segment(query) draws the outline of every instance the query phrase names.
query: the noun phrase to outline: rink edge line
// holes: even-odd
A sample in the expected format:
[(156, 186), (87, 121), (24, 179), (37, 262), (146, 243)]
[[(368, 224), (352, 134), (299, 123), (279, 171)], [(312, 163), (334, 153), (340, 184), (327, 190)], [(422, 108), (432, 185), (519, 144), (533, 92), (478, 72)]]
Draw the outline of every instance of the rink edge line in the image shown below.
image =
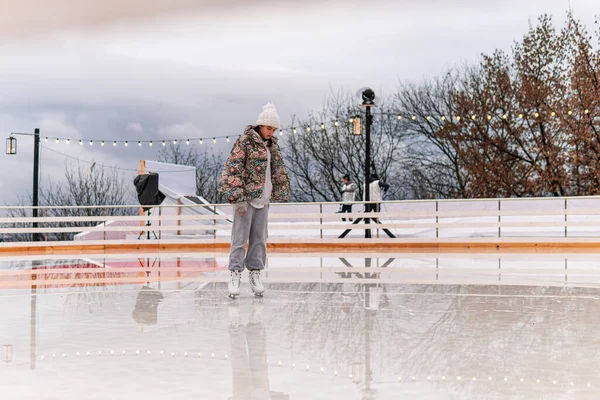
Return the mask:
[[(443, 239), (438, 240), (373, 238), (369, 239), (327, 239), (307, 239), (301, 241), (297, 239), (270, 239), (267, 244), (268, 250), (286, 253), (322, 252), (343, 251), (367, 253), (382, 252), (413, 252), (417, 253), (428, 252), (485, 252), (512, 251), (516, 250), (526, 252), (576, 252), (581, 251), (596, 252), (600, 251), (600, 238), (509, 238)], [(224, 252), (229, 251), (230, 245), (228, 239), (217, 239), (215, 240), (200, 240), (195, 242), (174, 240), (138, 241), (89, 241), (89, 243), (73, 242), (0, 243), (0, 254), (6, 255), (82, 253), (87, 254), (97, 254), (131, 252), (146, 252), (169, 253), (185, 251), (190, 252), (205, 252), (209, 251)]]

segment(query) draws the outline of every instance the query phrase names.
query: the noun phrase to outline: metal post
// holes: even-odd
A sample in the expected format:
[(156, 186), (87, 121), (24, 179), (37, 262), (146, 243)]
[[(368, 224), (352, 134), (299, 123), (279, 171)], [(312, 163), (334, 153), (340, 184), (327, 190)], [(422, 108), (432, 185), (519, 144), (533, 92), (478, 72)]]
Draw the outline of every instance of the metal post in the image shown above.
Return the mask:
[(216, 203), (213, 207), (213, 229), (213, 238), (216, 239), (217, 235), (217, 227), (216, 218), (217, 212)]
[(323, 239), (323, 226), (322, 228), (323, 222), (323, 206), (321, 202), (319, 206), (320, 210), (320, 238)]
[(565, 217), (564, 215), (565, 223), (565, 239), (568, 236), (567, 225), (568, 218), (567, 213), (567, 200), (565, 197)]
[(498, 212), (499, 210), (498, 217), (498, 236), (500, 239), (501, 235), (501, 225), (500, 227), (501, 221), (501, 202), (502, 201), (498, 200)]
[(439, 205), (437, 199), (435, 203), (436, 207), (436, 239), (440, 238), (439, 237)]
[[(33, 171), (33, 209), (32, 214), (35, 220), (38, 216), (38, 209), (39, 201), (38, 197), (39, 169), (39, 161), (40, 131), (37, 127), (34, 132), (34, 148)], [(39, 241), (39, 233), (35, 231), (32, 236), (33, 241)], [(34, 229), (38, 227), (38, 222), (33, 222), (32, 226)]]
[[(366, 150), (365, 173), (365, 205), (371, 212), (371, 207), (369, 203), (370, 199), (370, 190), (369, 186), (370, 170), (370, 162), (371, 142), (370, 138), (372, 121), (371, 108), (370, 106), (366, 106), (366, 122), (365, 126), (366, 138)], [(366, 228), (365, 233), (365, 238), (371, 238), (371, 230)], [(365, 224), (370, 225), (370, 218), (365, 216)]]

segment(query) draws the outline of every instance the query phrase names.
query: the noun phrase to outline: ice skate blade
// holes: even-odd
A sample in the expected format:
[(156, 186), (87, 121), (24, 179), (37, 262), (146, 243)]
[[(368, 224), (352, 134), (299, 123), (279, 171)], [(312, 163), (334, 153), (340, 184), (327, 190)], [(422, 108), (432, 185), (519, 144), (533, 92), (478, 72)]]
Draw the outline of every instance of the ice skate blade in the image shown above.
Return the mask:
[(253, 295), (258, 298), (262, 298), (264, 294), (264, 292), (259, 294), (255, 292), (250, 289), (249, 288), (248, 293), (249, 293)]

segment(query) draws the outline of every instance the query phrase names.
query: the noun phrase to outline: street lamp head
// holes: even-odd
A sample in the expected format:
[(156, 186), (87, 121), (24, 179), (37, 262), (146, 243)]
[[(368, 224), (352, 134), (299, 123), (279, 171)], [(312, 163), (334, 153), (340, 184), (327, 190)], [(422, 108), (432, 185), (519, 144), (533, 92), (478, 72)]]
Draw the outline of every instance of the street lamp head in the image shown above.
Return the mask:
[(361, 119), (357, 116), (352, 119), (353, 135), (360, 135), (362, 134), (362, 130)]
[(374, 92), (371, 88), (366, 87), (364, 88), (363, 88), (359, 91), (362, 102), (361, 106), (365, 107), (369, 107), (376, 106), (375, 102), (376, 100), (376, 96)]
[(6, 154), (11, 155), (15, 155), (17, 152), (17, 140), (15, 137), (11, 136), (10, 137), (6, 139)]
[(375, 97), (375, 93), (371, 89), (367, 89), (362, 92), (362, 96), (363, 104), (367, 104), (372, 105), (374, 104)]

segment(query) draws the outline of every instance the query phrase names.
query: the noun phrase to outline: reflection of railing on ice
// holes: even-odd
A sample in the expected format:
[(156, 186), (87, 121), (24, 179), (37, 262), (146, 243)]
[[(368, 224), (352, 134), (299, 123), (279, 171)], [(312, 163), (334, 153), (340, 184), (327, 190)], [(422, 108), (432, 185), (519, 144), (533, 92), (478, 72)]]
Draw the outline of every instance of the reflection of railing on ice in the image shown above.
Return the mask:
[(170, 259), (163, 259), (155, 257), (137, 258), (125, 257), (121, 260), (105, 260), (101, 262), (77, 260), (64, 261), (60, 260), (56, 261), (34, 259), (29, 263), (29, 267), (21, 269), (0, 269), (0, 289), (34, 287), (43, 292), (47, 289), (66, 288), (76, 289), (75, 293), (84, 293), (99, 289), (107, 290), (121, 285), (157, 283), (175, 281), (179, 287), (182, 281), (202, 279), (207, 272), (223, 269), (214, 258), (184, 259), (177, 257)]
[[(592, 254), (540, 253), (531, 254), (443, 253), (417, 255), (410, 253), (384, 253), (379, 257), (369, 258), (369, 254), (329, 253), (326, 258), (314, 255), (303, 256), (271, 252), (268, 257), (265, 277), (271, 287), (276, 288), (281, 284), (296, 284), (315, 283), (317, 291), (331, 283), (368, 284), (374, 283), (409, 284), (530, 285), (540, 285), (557, 288), (568, 286), (574, 288), (596, 287), (600, 279), (600, 270), (596, 265), (596, 259)], [(198, 257), (197, 253), (189, 253), (182, 256), (178, 254), (139, 258), (137, 254), (123, 254), (111, 255), (103, 262), (72, 261), (57, 263), (46, 260), (45, 265), (34, 269), (27, 267), (25, 259), (20, 261), (21, 269), (9, 268), (0, 270), (0, 288), (23, 288), (33, 286), (40, 288), (113, 286), (118, 285), (156, 283), (174, 281), (183, 286), (192, 282), (210, 285), (221, 285), (227, 281), (227, 254), (223, 253), (217, 258)], [(523, 256), (528, 260), (526, 264), (522, 263)], [(33, 260), (36, 256), (27, 256)]]

